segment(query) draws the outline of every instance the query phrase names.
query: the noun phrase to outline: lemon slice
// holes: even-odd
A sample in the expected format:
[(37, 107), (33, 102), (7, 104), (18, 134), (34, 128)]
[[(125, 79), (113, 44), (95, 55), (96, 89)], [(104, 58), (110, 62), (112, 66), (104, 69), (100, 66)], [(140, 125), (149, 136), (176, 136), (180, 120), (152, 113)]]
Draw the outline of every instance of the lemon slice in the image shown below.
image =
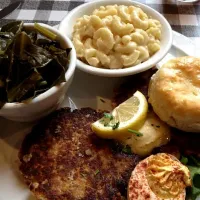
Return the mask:
[(118, 139), (120, 140), (131, 135), (131, 134), (128, 130), (128, 129), (132, 129), (137, 130), (142, 126), (145, 120), (147, 113), (148, 109), (148, 105), (147, 101), (145, 97), (141, 92), (137, 91), (133, 96), (121, 104), (112, 111), (112, 113), (106, 113), (104, 117), (99, 120), (95, 122), (91, 125), (93, 131), (100, 137), (108, 139)]

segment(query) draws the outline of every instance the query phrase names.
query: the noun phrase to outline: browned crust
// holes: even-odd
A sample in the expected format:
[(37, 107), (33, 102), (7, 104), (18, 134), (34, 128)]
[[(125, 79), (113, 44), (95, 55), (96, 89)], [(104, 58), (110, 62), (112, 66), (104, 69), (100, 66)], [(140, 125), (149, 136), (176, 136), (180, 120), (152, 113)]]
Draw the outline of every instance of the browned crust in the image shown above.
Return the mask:
[(96, 200), (94, 199), (103, 200), (118, 200), (122, 199), (122, 196), (126, 196), (126, 189), (131, 173), (139, 159), (137, 155), (128, 155), (118, 151), (116, 151), (114, 143), (111, 141), (98, 138), (92, 131), (90, 127), (90, 124), (98, 119), (102, 116), (102, 113), (89, 108), (85, 108), (71, 112), (69, 108), (64, 108), (55, 112), (45, 119), (33, 129), (31, 133), (26, 136), (19, 153), (19, 158), (21, 162), (20, 169), (26, 183), (37, 199), (54, 200)]

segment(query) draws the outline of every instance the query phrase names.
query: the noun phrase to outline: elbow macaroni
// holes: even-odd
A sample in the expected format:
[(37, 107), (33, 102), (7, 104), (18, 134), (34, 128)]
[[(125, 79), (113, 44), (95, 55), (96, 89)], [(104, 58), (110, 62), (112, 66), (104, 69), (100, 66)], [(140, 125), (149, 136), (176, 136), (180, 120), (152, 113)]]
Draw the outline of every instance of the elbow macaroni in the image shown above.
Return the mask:
[(146, 13), (140, 8), (132, 6), (116, 5), (111, 5), (107, 6), (101, 6), (99, 9), (95, 9), (90, 16), (85, 15), (77, 20), (76, 24), (74, 26), (73, 41), (78, 57), (92, 66), (104, 68), (115, 69), (125, 68), (136, 65), (145, 61), (160, 49), (161, 29), (161, 25), (159, 21), (148, 17)]

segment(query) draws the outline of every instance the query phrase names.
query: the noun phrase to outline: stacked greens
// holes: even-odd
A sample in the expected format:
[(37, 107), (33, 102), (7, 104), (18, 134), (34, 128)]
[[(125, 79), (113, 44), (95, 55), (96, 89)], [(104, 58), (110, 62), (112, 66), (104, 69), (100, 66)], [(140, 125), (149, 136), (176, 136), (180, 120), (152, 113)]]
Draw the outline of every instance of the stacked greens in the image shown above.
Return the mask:
[(62, 49), (56, 35), (47, 29), (37, 24), (34, 25), (34, 29), (30, 30), (24, 26), (22, 21), (15, 21), (17, 22), (12, 22), (2, 27), (0, 33), (0, 109), (7, 101), (8, 103), (15, 102), (23, 102), (26, 100), (31, 99), (51, 88), (53, 86), (65, 81), (65, 72), (67, 71), (69, 62), (68, 57), (71, 48)]

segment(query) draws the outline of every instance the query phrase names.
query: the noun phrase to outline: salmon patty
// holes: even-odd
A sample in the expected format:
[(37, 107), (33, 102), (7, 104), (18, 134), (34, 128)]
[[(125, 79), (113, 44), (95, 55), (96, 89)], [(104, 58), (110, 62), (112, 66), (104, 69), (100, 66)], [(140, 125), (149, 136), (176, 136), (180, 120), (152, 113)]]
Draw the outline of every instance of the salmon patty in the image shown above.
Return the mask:
[(78, 110), (70, 111), (70, 108), (62, 108), (41, 121), (38, 125), (34, 127), (31, 133), (27, 135), (23, 142), (19, 153), (20, 165), (20, 170), (24, 178), (25, 182), (37, 199), (42, 200), (120, 200), (125, 198), (127, 194), (126, 188), (133, 169), (139, 161), (139, 157), (135, 155), (129, 155), (122, 152), (120, 147), (116, 145), (115, 141), (101, 139), (94, 134), (90, 127), (91, 123), (102, 117), (103, 113), (94, 110), (90, 108), (83, 108)]

